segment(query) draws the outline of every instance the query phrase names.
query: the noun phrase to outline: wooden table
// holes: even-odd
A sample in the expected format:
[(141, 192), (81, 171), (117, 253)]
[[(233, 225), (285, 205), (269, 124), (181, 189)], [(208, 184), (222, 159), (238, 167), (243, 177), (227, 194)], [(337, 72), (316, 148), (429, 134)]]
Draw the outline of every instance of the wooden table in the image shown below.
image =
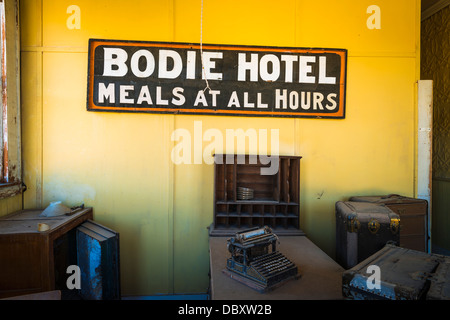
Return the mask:
[[(69, 240), (64, 238), (74, 229), (88, 219), (93, 219), (93, 213), (92, 208), (86, 208), (69, 216), (47, 217), (38, 217), (43, 210), (23, 210), (0, 217), (0, 298), (8, 297), (47, 291), (55, 290), (55, 273), (66, 271), (67, 266), (58, 264), (59, 261), (67, 260), (67, 252), (62, 252), (58, 255), (58, 250)], [(46, 223), (49, 227), (48, 231), (38, 232), (38, 223)], [(63, 238), (65, 242), (61, 244)]]
[(211, 300), (319, 300), (323, 299), (330, 300), (343, 299), (342, 292), (342, 274), (344, 269), (307, 238), (306, 236), (280, 236), (277, 249), (293, 262), (297, 265), (301, 277), (296, 280), (290, 280), (274, 290), (265, 293), (261, 293), (227, 276), (223, 271), (226, 267), (226, 261), (230, 254), (227, 249), (226, 244), (227, 237), (209, 237), (209, 244), (210, 252), (211, 296)]

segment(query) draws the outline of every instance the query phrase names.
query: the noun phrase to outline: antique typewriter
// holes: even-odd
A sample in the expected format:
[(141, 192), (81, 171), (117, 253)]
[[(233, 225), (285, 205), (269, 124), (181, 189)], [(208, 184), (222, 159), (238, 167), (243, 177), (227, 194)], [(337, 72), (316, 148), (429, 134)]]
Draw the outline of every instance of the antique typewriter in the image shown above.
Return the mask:
[(232, 278), (260, 292), (265, 292), (274, 288), (289, 280), (299, 278), (297, 266), (276, 249), (278, 238), (269, 227), (265, 226), (261, 228), (257, 227), (236, 233), (234, 238), (227, 239), (227, 246), (228, 250), (231, 254), (231, 258), (227, 259), (227, 263), (225, 272)]

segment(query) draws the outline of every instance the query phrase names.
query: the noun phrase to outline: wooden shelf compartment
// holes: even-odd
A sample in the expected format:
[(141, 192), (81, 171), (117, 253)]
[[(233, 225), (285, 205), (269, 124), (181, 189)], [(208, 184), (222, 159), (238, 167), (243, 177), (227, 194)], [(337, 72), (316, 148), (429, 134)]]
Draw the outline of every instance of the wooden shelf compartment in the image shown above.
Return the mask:
[[(303, 235), (299, 225), (299, 216), (300, 200), (299, 196), (300, 162), (301, 156), (278, 156), (278, 171), (272, 175), (262, 175), (260, 169), (271, 166), (260, 163), (258, 156), (256, 162), (250, 162), (250, 155), (216, 155), (214, 182), (214, 218), (210, 231), (210, 235), (224, 235), (224, 231), (230, 235), (247, 228), (267, 225), (281, 234), (294, 234)], [(246, 200), (238, 199), (238, 187), (253, 188), (253, 198)], [(238, 159), (244, 159), (244, 163), (239, 162)]]

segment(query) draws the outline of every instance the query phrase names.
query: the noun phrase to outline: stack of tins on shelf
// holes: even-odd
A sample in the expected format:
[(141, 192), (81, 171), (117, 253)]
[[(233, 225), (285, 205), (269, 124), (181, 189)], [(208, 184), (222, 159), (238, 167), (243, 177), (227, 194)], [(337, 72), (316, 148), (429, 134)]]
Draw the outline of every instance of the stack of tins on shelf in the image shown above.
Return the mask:
[[(271, 162), (265, 161), (270, 158), (263, 158), (259, 156), (245, 155), (223, 155), (215, 155), (214, 200), (214, 220), (210, 230), (210, 236), (223, 236), (234, 235), (237, 231), (254, 227), (270, 226), (278, 235), (304, 235), (299, 225), (300, 191), (299, 183), (300, 175), (300, 156), (286, 156), (270, 157)], [(251, 196), (242, 197), (242, 190), (250, 191)]]

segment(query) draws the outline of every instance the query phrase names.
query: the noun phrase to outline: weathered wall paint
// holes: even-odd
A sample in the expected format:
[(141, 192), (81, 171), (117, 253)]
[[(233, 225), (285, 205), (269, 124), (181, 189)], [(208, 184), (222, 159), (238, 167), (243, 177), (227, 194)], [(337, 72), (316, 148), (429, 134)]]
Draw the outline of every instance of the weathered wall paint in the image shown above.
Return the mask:
[[(380, 29), (367, 27), (369, 1), (329, 1), (315, 2), (300, 0), (266, 1), (204, 1), (202, 34), (200, 34), (201, 1), (100, 1), (22, 0), (21, 5), (21, 21), (24, 172), (28, 190), (24, 195), (24, 207), (44, 207), (54, 200), (62, 200), (69, 205), (84, 204), (93, 207), (95, 220), (120, 233), (122, 290), (123, 295), (147, 295), (159, 293), (182, 293), (205, 292), (208, 286), (209, 261), (207, 228), (212, 221), (213, 206), (213, 167), (204, 163), (175, 165), (171, 160), (171, 151), (177, 143), (169, 138), (175, 129), (186, 129), (194, 137), (195, 121), (202, 121), (202, 129), (216, 128), (224, 133), (226, 129), (279, 129), (279, 153), (301, 156), (301, 227), (314, 242), (330, 255), (334, 256), (334, 203), (353, 195), (395, 193), (411, 196), (415, 195), (415, 83), (418, 78), (420, 1), (377, 1), (380, 11)], [(349, 50), (346, 119), (340, 120), (259, 118), (106, 113), (86, 112), (88, 38), (200, 43), (200, 36), (204, 43), (222, 44), (343, 48)], [(66, 10), (71, 4), (79, 7), (78, 21)], [(237, 152), (259, 151), (247, 146)], [(202, 151), (209, 144), (203, 140)]]
[(15, 184), (11, 186), (2, 186), (0, 190), (0, 216), (22, 209), (21, 180), (22, 182), (21, 142), (20, 121), (16, 121), (20, 116), (20, 94), (19, 90), (20, 84), (19, 72), (20, 74), (19, 46), (20, 42), (18, 38), (19, 33), (17, 1), (4, 1), (5, 19), (5, 35), (7, 43), (6, 50), (6, 89), (7, 97), (2, 102), (7, 104), (7, 138), (8, 182)]

